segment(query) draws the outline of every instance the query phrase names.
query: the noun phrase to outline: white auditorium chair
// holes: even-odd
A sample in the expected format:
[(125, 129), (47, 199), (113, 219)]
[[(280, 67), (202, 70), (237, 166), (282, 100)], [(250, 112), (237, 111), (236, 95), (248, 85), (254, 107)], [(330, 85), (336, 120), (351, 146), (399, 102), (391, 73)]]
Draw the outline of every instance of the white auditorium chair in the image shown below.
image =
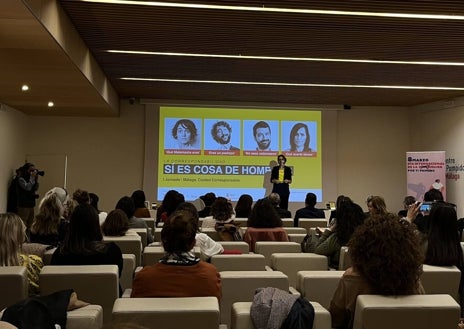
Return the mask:
[(133, 323), (151, 329), (156, 329), (160, 328), (167, 329), (197, 328), (206, 329), (218, 329), (220, 316), (218, 301), (216, 297), (183, 297), (169, 298), (166, 297), (162, 298), (120, 298), (115, 301), (112, 313), (112, 323)]
[(265, 270), (265, 257), (260, 254), (244, 254), (238, 255), (220, 254), (218, 255), (213, 255), (210, 260), (210, 263), (216, 267), (218, 272), (225, 271), (260, 271)]
[(461, 278), (461, 272), (457, 267), (453, 266), (435, 266), (424, 264), (423, 267), (423, 272), (420, 279), (423, 286), (426, 294), (447, 294), (453, 297), (457, 301), (459, 301), (459, 296), (458, 291)]
[(364, 295), (357, 296), (353, 329), (456, 329), (460, 316), (460, 306), (450, 295), (418, 295), (396, 296)]
[(266, 287), (273, 287), (288, 291), (289, 291), (289, 285), (288, 278), (284, 273), (277, 271), (225, 271), (220, 272), (221, 280), (222, 297), (220, 303), (220, 313), (221, 319), (220, 323), (230, 326), (231, 318), (231, 311), (232, 305), (236, 302), (251, 302), (257, 288)]
[(0, 266), (0, 310), (6, 307), (14, 304), (28, 297), (28, 284), (27, 271), (26, 267), (22, 266)]
[(57, 291), (68, 289), (74, 289), (80, 299), (95, 305), (101, 305), (103, 309), (103, 318), (105, 323), (111, 319), (111, 313), (114, 302), (119, 296), (119, 286), (118, 267), (115, 265), (79, 265), (71, 266), (60, 265), (58, 266), (44, 266), (39, 276), (39, 283), (41, 295), (47, 295)]
[(271, 255), (274, 253), (301, 253), (301, 245), (295, 242), (289, 242), (267, 241), (257, 241), (255, 244), (255, 248), (254, 253), (261, 254), (266, 257), (266, 265), (271, 267)]
[(326, 256), (316, 254), (312, 253), (273, 253), (271, 256), (271, 269), (282, 272), (288, 276), (290, 286), (296, 287), (297, 283), (297, 273), (300, 271), (312, 271), (310, 270), (319, 271), (328, 271), (328, 260)]
[(103, 241), (108, 242), (114, 242), (121, 250), (122, 254), (134, 254), (136, 258), (136, 265), (138, 266), (142, 264), (142, 259), (141, 261), (142, 253), (142, 246), (141, 237), (138, 235), (129, 235), (127, 236), (117, 236), (119, 237), (111, 236), (103, 236)]
[(345, 271), (299, 271), (297, 274), (296, 290), (300, 292), (302, 296), (312, 301), (317, 302), (325, 308), (328, 309), (335, 291), (344, 272)]

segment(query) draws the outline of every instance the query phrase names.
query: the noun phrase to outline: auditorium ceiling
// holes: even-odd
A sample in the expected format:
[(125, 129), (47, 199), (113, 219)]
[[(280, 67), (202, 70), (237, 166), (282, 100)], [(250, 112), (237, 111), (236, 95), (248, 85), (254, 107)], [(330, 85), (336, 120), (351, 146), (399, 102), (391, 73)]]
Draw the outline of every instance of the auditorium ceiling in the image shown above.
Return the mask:
[[(393, 0), (285, 1), (187, 1), (21, 0), (2, 0), (0, 6), (0, 101), (31, 115), (65, 115), (106, 116), (117, 115), (117, 103), (110, 102), (112, 90), (119, 99), (152, 99), (169, 102), (268, 104), (299, 107), (309, 104), (331, 104), (335, 106), (412, 106), (440, 100), (447, 102), (464, 95), (464, 1)], [(55, 41), (58, 31), (50, 31), (52, 25), (42, 24), (46, 7), (55, 2), (61, 7), (78, 33), (105, 79), (95, 80), (66, 50), (73, 46)], [(20, 90), (21, 84), (33, 81), (31, 89), (26, 93)], [(51, 98), (56, 106), (52, 110), (45, 105)], [(58, 19), (56, 27), (63, 23)]]

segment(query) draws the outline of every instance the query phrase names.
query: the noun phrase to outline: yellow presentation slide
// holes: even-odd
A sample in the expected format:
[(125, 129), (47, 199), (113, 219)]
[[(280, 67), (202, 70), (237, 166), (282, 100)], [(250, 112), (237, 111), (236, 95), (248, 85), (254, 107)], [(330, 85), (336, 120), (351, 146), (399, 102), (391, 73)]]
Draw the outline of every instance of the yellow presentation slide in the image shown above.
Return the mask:
[(158, 197), (162, 199), (167, 191), (174, 189), (184, 194), (186, 200), (194, 200), (209, 192), (235, 201), (243, 194), (250, 194), (254, 200), (267, 196), (271, 191), (270, 174), (272, 167), (277, 166), (277, 154), (284, 154), (287, 159), (286, 165), (292, 168), (292, 183), (290, 187), (290, 202), (303, 202), (307, 192), (313, 192), (322, 200), (321, 125), (321, 111), (302, 110), (190, 107), (168, 107), (162, 106), (160, 110), (159, 149)]

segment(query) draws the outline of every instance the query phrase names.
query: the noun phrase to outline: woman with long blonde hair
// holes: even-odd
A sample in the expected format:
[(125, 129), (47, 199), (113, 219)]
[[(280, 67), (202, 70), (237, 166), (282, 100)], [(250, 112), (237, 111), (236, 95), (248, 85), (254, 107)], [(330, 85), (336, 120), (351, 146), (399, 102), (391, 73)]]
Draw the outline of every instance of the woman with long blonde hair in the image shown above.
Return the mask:
[(30, 240), (33, 243), (38, 243), (47, 245), (58, 246), (64, 239), (67, 227), (67, 221), (64, 220), (64, 213), (65, 209), (63, 204), (66, 199), (66, 191), (61, 188), (54, 188), (46, 193), (39, 205), (39, 211), (35, 218), (31, 227)]
[(39, 256), (33, 255), (21, 254), (22, 245), (26, 240), (26, 227), (21, 219), (18, 215), (11, 213), (4, 213), (0, 215), (0, 266), (23, 266), (27, 268), (27, 273), (29, 284), (29, 295), (34, 295), (39, 293), (39, 274), (43, 266), (42, 260)]

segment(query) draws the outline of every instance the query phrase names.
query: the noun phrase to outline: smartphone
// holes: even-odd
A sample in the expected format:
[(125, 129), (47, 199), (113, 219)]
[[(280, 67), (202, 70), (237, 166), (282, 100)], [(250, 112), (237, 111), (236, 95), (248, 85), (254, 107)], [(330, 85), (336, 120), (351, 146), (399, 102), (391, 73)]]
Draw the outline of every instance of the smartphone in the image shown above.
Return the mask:
[(430, 212), (432, 206), (432, 202), (423, 202), (419, 209), (422, 212)]

